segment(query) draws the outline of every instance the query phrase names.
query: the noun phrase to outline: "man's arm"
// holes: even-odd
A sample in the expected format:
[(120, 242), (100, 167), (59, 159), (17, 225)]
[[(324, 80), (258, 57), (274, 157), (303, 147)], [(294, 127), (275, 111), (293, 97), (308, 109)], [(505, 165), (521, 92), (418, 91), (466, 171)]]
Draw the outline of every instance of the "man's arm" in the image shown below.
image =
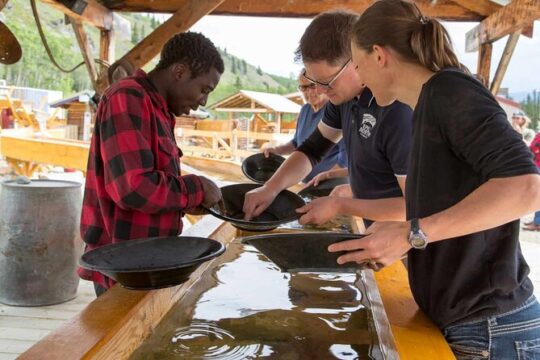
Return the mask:
[[(246, 194), (243, 208), (246, 220), (259, 215), (270, 205), (279, 192), (297, 183), (307, 175), (312, 170), (312, 164), (317, 162), (335, 144), (334, 140), (339, 141), (341, 134), (341, 130), (330, 128), (321, 121), (312, 135), (295, 151), (291, 155), (280, 167), (272, 177), (261, 187), (251, 191)], [(326, 141), (326, 145), (320, 144)]]
[(143, 94), (134, 89), (127, 91), (119, 91), (108, 98), (106, 108), (101, 116), (102, 120), (98, 125), (101, 144), (101, 154), (104, 166), (103, 171), (106, 191), (116, 204), (123, 209), (135, 210), (146, 213), (156, 213), (164, 211), (182, 210), (200, 205), (204, 197), (203, 187), (199, 178), (193, 175), (180, 176), (159, 170), (155, 168), (155, 157), (148, 137), (151, 133), (149, 120), (151, 109), (149, 99), (145, 99)]
[(275, 146), (269, 145), (270, 143), (266, 143), (261, 147), (261, 151), (264, 153), (265, 157), (269, 157), (271, 153), (279, 155), (287, 155), (292, 153), (296, 148), (293, 142), (291, 141), (288, 142), (284, 144)]

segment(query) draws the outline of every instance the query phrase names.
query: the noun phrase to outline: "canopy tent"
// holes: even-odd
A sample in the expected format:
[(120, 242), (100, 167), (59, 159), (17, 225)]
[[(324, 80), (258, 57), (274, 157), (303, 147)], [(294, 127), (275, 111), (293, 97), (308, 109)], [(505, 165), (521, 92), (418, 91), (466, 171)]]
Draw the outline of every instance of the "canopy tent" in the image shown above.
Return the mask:
[[(291, 17), (312, 17), (324, 11), (339, 8), (347, 9), (360, 13), (372, 4), (372, 0), (271, 0), (265, 1), (253, 0), (77, 0), (41, 0), (65, 13), (70, 19), (95, 89), (100, 93), (111, 83), (143, 66), (159, 53), (163, 45), (173, 34), (186, 31), (205, 15), (229, 15)], [(479, 25), (467, 33), (467, 51), (479, 51), (477, 73), (493, 93), (497, 93), (520, 34), (532, 37), (533, 21), (540, 18), (540, 0), (496, 0), (414, 0), (426, 16), (452, 21), (479, 21)], [(125, 55), (114, 63), (113, 15), (115, 11), (166, 13), (173, 15), (157, 28)], [(100, 56), (103, 64), (110, 63), (110, 67), (100, 65), (99, 73), (95, 67), (89, 44), (89, 40), (82, 26), (82, 21), (101, 29)], [(506, 35), (510, 35), (493, 81), (489, 79), (491, 61), (492, 43)]]

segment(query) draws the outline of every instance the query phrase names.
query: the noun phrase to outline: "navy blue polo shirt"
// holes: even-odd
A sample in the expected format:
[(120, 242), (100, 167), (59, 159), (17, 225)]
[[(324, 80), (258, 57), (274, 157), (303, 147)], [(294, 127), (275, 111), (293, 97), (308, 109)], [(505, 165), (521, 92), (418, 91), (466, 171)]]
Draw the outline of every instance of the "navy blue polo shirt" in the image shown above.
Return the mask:
[[(302, 144), (313, 132), (316, 128), (324, 114), (324, 107), (315, 112), (310, 104), (306, 104), (302, 106), (297, 122), (296, 131), (292, 141), (295, 148)], [(337, 164), (342, 168), (346, 168), (348, 163), (344, 142), (341, 140), (340, 142), (330, 149), (322, 159), (302, 181), (306, 183), (320, 173), (330, 169)]]
[(382, 107), (377, 104), (370, 90), (365, 87), (359, 98), (355, 98), (340, 105), (327, 104), (322, 122), (332, 128), (342, 130), (345, 147), (347, 152), (350, 183), (354, 197), (361, 199), (378, 199), (404, 196), (395, 175), (404, 177), (407, 172), (412, 133), (412, 110), (409, 106), (396, 101), (391, 106)]

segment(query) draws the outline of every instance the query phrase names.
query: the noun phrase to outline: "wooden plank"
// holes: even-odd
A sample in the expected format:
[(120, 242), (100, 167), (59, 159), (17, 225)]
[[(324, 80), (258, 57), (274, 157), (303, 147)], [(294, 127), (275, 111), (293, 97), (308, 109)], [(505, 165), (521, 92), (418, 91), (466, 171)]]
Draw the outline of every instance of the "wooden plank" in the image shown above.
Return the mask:
[(491, 42), (486, 44), (482, 44), (478, 55), (477, 74), (478, 77), (483, 83), (486, 87), (489, 87), (490, 81), (490, 74), (492, 51), (492, 46)]
[[(172, 35), (186, 31), (205, 15), (209, 13), (225, 0), (184, 0), (175, 9), (175, 14), (162, 24), (120, 59), (115, 64), (126, 62), (130, 64), (133, 69), (139, 68), (144, 66), (160, 52), (164, 44), (169, 40)], [(110, 68), (114, 68), (114, 65)]]
[(17, 340), (6, 340), (0, 339), (0, 348), (2, 352), (9, 353), (21, 353), (25, 351), (32, 346), (34, 342), (33, 341)]
[(0, 317), (0, 327), (17, 328), (26, 329), (53, 330), (61, 326), (65, 323), (65, 320), (49, 319), (36, 319), (29, 317)]
[(540, 0), (513, 0), (510, 4), (500, 9), (485, 19), (477, 26), (471, 30), (466, 35), (466, 51), (469, 52), (477, 51), (481, 44), (491, 43), (509, 34), (527, 27), (536, 19), (540, 17)]
[(495, 96), (498, 92), (512, 56), (520, 36), (521, 32), (520, 29), (512, 34), (509, 37), (501, 58), (500, 62), (496, 71), (493, 82), (491, 85), (490, 90)]
[(70, 1), (48, 0), (40, 0), (45, 4), (49, 5), (59, 10), (69, 17), (74, 18), (79, 21), (88, 23), (98, 28), (108, 30), (112, 29), (113, 21), (113, 13), (105, 7), (100, 4), (95, 0), (85, 0), (86, 6), (81, 14), (80, 14), (62, 3), (70, 4), (74, 2)]
[(228, 112), (232, 113), (236, 112), (245, 113), (266, 113), (273, 112), (272, 110), (263, 108), (216, 108), (213, 110), (220, 112)]
[(452, 0), (457, 4), (482, 16), (486, 17), (499, 10), (502, 6), (490, 0)]
[[(174, 287), (152, 291), (130, 291), (119, 286), (115, 286), (93, 302), (84, 310), (61, 328), (51, 333), (44, 339), (22, 354), (20, 359), (41, 359), (46, 358), (67, 360), (84, 358), (91, 359), (125, 359), (146, 337), (168, 311), (181, 297), (200, 276), (211, 263), (209, 262), (200, 266), (185, 284)], [(212, 217), (205, 217), (186, 231), (184, 235), (209, 236), (224, 242), (229, 242), (237, 232), (232, 226)]]
[[(283, 17), (313, 17), (322, 12), (338, 8), (345, 8), (360, 13), (372, 4), (373, 0), (276, 0), (272, 1), (250, 0), (227, 0), (215, 9), (211, 14), (216, 15), (268, 16)], [(446, 20), (455, 20), (478, 21), (485, 17), (449, 0), (439, 0), (435, 2), (431, 0), (418, 0), (415, 1), (426, 16), (437, 17)], [(103, 0), (104, 5), (113, 10), (137, 12), (155, 12), (174, 13), (186, 0), (156, 0), (152, 1), (142, 0), (127, 0), (123, 1), (113, 0)]]
[(0, 351), (0, 360), (13, 360), (17, 358), (18, 357), (18, 353), (5, 353)]
[(96, 91), (97, 87), (96, 80), (97, 82), (97, 71), (94, 62), (94, 57), (92, 54), (86, 33), (83, 26), (82, 22), (81, 22), (74, 18), (70, 17), (70, 21), (82, 55), (86, 67), (93, 87)]
[(389, 320), (396, 345), (401, 358), (406, 359), (426, 359), (449, 360), (455, 358), (449, 346), (439, 330), (434, 324), (418, 307), (413, 298), (408, 282), (407, 272), (400, 260), (391, 265), (374, 273), (383, 302), (386, 313)]
[(30, 341), (37, 342), (48, 334), (50, 330), (36, 329), (13, 328), (11, 327), (0, 327), (0, 339), (5, 339)]
[(54, 165), (86, 171), (89, 149), (89, 143), (48, 139), (38, 139), (23, 137), (5, 135), (3, 131), (1, 135), (2, 139), (0, 153), (4, 156), (22, 161), (29, 161), (37, 163)]

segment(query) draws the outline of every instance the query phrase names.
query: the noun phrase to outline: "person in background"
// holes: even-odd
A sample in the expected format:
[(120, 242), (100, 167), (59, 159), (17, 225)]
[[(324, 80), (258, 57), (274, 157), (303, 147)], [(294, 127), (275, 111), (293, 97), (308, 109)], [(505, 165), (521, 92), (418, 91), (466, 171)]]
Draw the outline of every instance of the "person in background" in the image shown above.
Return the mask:
[[(182, 152), (177, 146), (174, 134), (175, 116), (179, 116), (206, 104), (209, 93), (215, 89), (224, 70), (224, 64), (217, 50), (211, 41), (201, 34), (189, 32), (175, 35), (163, 47), (160, 60), (156, 67), (147, 74), (142, 70), (137, 70), (134, 75), (121, 80), (106, 90), (99, 103), (89, 157), (81, 218), (81, 235), (88, 251), (105, 245), (134, 239), (164, 236), (176, 236), (182, 232), (182, 215), (187, 212), (199, 212), (201, 206), (210, 207), (221, 199), (220, 189), (208, 178), (191, 175), (180, 176), (180, 159)], [(79, 268), (79, 277), (93, 282), (98, 296), (114, 284), (113, 280), (98, 272)]]
[(246, 194), (243, 210), (247, 220), (264, 211), (280, 191), (295, 184), (307, 175), (326, 153), (342, 138), (347, 152), (350, 183), (354, 199), (335, 196), (321, 197), (298, 209), (302, 216), (299, 223), (323, 224), (338, 215), (352, 215), (362, 217), (367, 227), (373, 220), (405, 220), (404, 186), (406, 177), (412, 125), (412, 109), (406, 105), (398, 102), (382, 107), (357, 75), (351, 62), (350, 31), (358, 18), (357, 14), (346, 11), (333, 11), (320, 14), (310, 23), (302, 37), (297, 52), (297, 58), (303, 61), (305, 68), (303, 77), (315, 86), (317, 91), (326, 95), (330, 102), (326, 105), (322, 119), (315, 130), (281, 166), (275, 174), (261, 187)]
[(530, 119), (521, 111), (517, 111), (512, 114), (512, 127), (520, 134), (527, 145), (529, 145), (535, 136), (535, 132), (528, 127), (530, 123)]
[[(303, 69), (298, 78), (298, 88), (306, 102), (302, 107), (297, 120), (296, 129), (293, 139), (285, 144), (271, 147), (270, 143), (265, 143), (261, 149), (265, 156), (267, 157), (272, 153), (279, 155), (286, 155), (290, 154), (298, 148), (309, 136), (314, 131), (321, 119), (324, 113), (324, 108), (329, 99), (325, 94), (317, 92), (314, 84), (310, 82), (302, 76)], [(346, 170), (347, 164), (347, 157), (343, 141), (341, 141), (327, 152), (324, 157), (311, 171), (302, 181), (307, 184), (316, 176), (331, 169)]]
[(531, 154), (519, 135), (514, 131), (505, 113), (488, 89), (462, 67), (453, 51), (448, 33), (437, 20), (423, 16), (414, 3), (402, 0), (378, 0), (366, 9), (354, 27), (352, 34), (352, 56), (360, 81), (371, 89), (379, 104), (386, 105), (400, 100), (413, 108), (413, 135), (406, 189), (407, 221), (377, 222), (368, 229), (366, 237), (331, 245), (329, 251), (347, 251), (338, 258), (338, 263), (374, 261), (389, 266), (407, 252), (409, 281), (414, 298), (421, 309), (438, 325), (458, 359), (538, 359), (540, 346), (540, 306), (533, 294), (533, 285), (528, 276), (529, 270), (521, 251), (519, 241), (519, 218), (540, 208), (540, 176)]

